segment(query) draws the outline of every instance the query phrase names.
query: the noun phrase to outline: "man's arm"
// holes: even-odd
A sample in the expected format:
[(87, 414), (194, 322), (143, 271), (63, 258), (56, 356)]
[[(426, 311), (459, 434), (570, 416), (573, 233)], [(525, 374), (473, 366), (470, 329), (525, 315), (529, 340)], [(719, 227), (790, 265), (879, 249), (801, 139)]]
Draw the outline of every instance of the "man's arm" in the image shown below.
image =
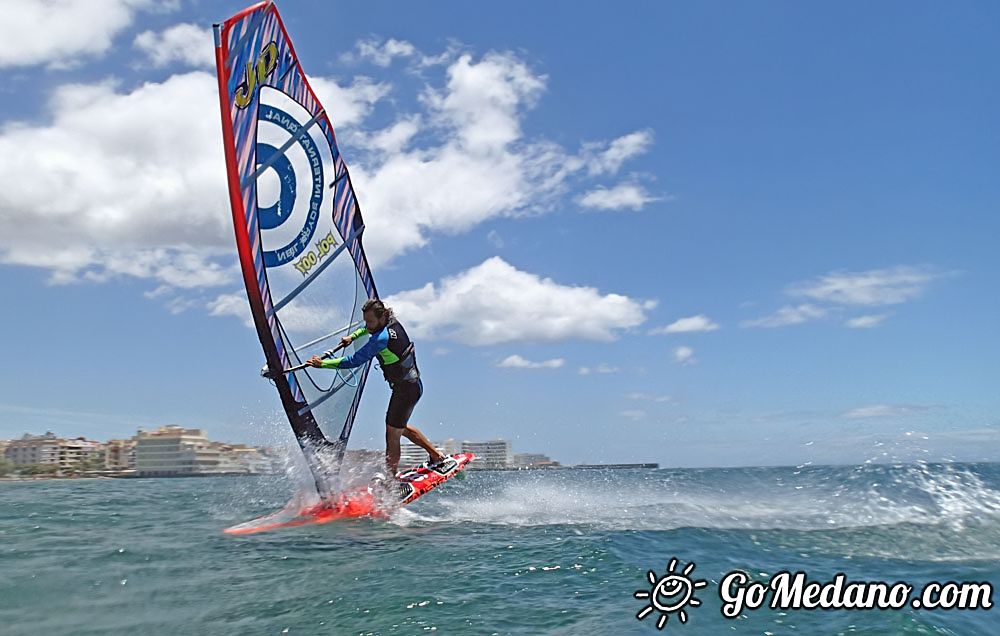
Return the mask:
[[(344, 348), (348, 346), (355, 340), (360, 337), (369, 333), (366, 327), (363, 327), (341, 338), (340, 345), (338, 348)], [(327, 355), (331, 354), (333, 352), (327, 352)]]
[[(366, 344), (356, 351), (348, 356), (322, 360), (322, 368), (353, 368), (361, 366), (373, 358), (379, 351), (387, 346), (388, 340), (387, 330), (383, 329), (378, 336), (370, 338)], [(358, 330), (355, 334), (363, 330)], [(366, 329), (363, 333), (367, 333)]]

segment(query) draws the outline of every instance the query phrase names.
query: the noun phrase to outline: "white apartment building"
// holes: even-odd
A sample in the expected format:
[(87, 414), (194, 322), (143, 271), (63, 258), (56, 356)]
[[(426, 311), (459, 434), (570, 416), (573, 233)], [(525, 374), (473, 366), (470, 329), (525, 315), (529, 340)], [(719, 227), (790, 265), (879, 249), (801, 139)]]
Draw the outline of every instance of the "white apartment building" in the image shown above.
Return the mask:
[(274, 459), (262, 453), (260, 449), (242, 444), (233, 444), (209, 441), (201, 429), (187, 429), (177, 426), (165, 426), (150, 432), (140, 430), (135, 439), (134, 452), (134, 464), (138, 477), (151, 477), (242, 474), (262, 474), (274, 472)]
[(480, 442), (463, 441), (461, 445), (461, 452), (470, 452), (476, 454), (476, 460), (469, 464), (469, 469), (508, 468), (511, 464), (512, 455), (510, 441), (501, 439), (496, 439), (488, 441)]
[(139, 476), (153, 477), (214, 474), (219, 472), (221, 450), (206, 437), (201, 429), (187, 429), (177, 426), (164, 426), (149, 432), (140, 430), (136, 437), (135, 453), (136, 471)]
[[(400, 468), (402, 469), (422, 464), (430, 459), (428, 453), (423, 449), (417, 445), (404, 440), (401, 446), (401, 451)], [(432, 443), (437, 450), (445, 455), (449, 455), (462, 452), (462, 443), (450, 437), (449, 439)]]
[(84, 460), (103, 457), (104, 447), (101, 443), (83, 438), (65, 439), (56, 437), (51, 431), (45, 434), (36, 436), (27, 434), (19, 439), (10, 441), (4, 451), (4, 458), (18, 466), (37, 465), (49, 465), (56, 466), (61, 470), (75, 469)]

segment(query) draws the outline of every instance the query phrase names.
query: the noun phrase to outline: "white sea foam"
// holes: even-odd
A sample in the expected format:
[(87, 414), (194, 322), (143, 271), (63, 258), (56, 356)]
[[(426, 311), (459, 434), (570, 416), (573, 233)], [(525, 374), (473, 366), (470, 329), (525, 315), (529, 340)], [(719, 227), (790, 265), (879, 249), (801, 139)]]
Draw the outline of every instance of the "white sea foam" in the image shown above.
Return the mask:
[(822, 467), (795, 471), (788, 469), (748, 469), (684, 471), (563, 471), (479, 474), (422, 506), (419, 514), (431, 521), (523, 525), (581, 524), (622, 530), (667, 530), (683, 527), (753, 529), (824, 530), (912, 524), (929, 525), (946, 524), (955, 529), (984, 518), (1000, 521), (1000, 492), (967, 467), (911, 465), (907, 466)]

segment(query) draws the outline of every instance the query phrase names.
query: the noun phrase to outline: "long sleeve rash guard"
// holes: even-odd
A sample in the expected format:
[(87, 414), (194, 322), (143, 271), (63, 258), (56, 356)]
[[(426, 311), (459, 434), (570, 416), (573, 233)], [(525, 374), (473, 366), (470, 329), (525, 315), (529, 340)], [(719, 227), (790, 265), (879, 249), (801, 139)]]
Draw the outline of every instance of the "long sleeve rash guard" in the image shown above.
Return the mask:
[[(322, 368), (355, 368), (363, 365), (373, 358), (382, 350), (387, 348), (389, 340), (387, 329), (383, 327), (369, 338), (368, 342), (359, 349), (347, 356), (322, 360)], [(370, 332), (363, 327), (350, 335), (355, 339)]]

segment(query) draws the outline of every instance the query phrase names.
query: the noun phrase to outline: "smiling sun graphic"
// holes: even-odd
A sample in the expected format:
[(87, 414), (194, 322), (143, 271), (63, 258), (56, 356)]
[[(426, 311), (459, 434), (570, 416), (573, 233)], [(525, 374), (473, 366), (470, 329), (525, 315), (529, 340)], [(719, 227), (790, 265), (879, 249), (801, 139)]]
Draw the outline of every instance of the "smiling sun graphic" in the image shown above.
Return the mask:
[(694, 596), (696, 589), (707, 586), (707, 580), (693, 580), (688, 576), (695, 570), (695, 563), (691, 562), (679, 574), (677, 570), (678, 558), (671, 559), (663, 576), (658, 578), (657, 574), (651, 570), (646, 574), (652, 589), (648, 590), (639, 590), (634, 593), (635, 598), (648, 599), (649, 604), (635, 615), (640, 621), (656, 609), (661, 613), (656, 625), (657, 629), (663, 630), (671, 614), (676, 613), (681, 623), (686, 623), (688, 617), (684, 608), (688, 606), (697, 607), (702, 603)]

